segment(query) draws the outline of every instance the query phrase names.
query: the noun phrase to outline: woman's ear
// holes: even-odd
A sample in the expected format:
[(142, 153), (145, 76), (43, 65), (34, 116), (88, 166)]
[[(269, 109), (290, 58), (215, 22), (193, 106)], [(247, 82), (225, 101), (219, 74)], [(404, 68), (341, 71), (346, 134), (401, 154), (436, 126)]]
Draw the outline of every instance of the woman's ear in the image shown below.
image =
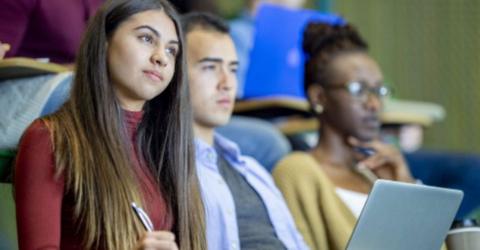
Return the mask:
[(325, 91), (325, 90), (320, 84), (316, 83), (315, 83), (308, 87), (307, 92), (309, 102), (314, 112), (318, 114), (322, 113), (324, 109), (326, 100)]

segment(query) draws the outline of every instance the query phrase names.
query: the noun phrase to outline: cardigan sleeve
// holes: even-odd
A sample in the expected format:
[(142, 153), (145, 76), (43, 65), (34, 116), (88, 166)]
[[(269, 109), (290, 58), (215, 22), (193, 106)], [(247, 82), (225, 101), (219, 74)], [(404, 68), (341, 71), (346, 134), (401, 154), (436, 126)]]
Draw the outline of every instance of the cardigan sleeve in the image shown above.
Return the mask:
[(313, 178), (315, 176), (310, 173), (311, 164), (300, 154), (293, 153), (282, 160), (278, 163), (273, 172), (273, 176), (278, 187), (284, 195), (285, 199), (300, 232), (311, 249), (328, 249), (327, 237), (323, 220), (323, 215), (319, 207), (318, 199)]
[(15, 172), (14, 179), (16, 211), (19, 249), (60, 249), (61, 212), (64, 189), (64, 180), (63, 176), (55, 177), (55, 170), (52, 144), (49, 130), (42, 121), (36, 119), (25, 132), (20, 143), (15, 166)]
[(340, 250), (345, 248), (355, 224), (356, 219), (349, 209), (340, 199), (336, 193), (335, 187), (323, 170), (319, 163), (309, 154), (302, 152), (295, 152), (282, 159), (273, 171), (273, 175), (277, 185), (284, 195), (287, 203), (297, 224), (298, 228), (311, 249), (323, 249)]

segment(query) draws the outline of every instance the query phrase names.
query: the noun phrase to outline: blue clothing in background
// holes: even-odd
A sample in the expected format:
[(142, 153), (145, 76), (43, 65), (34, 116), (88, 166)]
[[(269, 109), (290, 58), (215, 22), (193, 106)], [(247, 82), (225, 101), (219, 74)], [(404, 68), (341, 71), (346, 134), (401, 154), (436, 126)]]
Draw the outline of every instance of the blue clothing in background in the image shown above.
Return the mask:
[[(221, 249), (241, 249), (239, 237), (237, 220), (234, 201), (228, 186), (220, 174), (217, 163), (217, 154), (215, 148), (198, 139), (195, 141), (196, 153), (196, 163), (206, 214), (206, 229), (208, 249), (212, 250)], [(241, 174), (262, 199), (278, 238), (283, 242), (287, 249), (308, 249), (302, 237), (296, 228), (295, 224), (282, 195), (275, 185), (271, 176), (260, 164), (251, 157), (243, 156), (235, 143), (217, 134), (214, 139), (216, 147), (220, 149), (226, 161), (237, 171)]]
[(302, 49), (302, 39), (305, 26), (312, 21), (334, 25), (342, 25), (346, 22), (338, 15), (327, 13), (320, 13), (313, 10), (288, 8), (284, 6), (263, 3), (259, 7), (254, 18), (247, 13), (243, 13), (239, 18), (231, 22), (231, 34), (235, 44), (240, 64), (238, 72), (239, 82), (239, 93), (237, 97), (242, 99), (257, 98), (263, 99), (270, 97), (291, 97), (304, 100), (303, 81), (305, 56)]
[(459, 189), (464, 192), (464, 197), (458, 212), (457, 213), (457, 218), (463, 218), (480, 206), (480, 156), (447, 152), (436, 152), (420, 150), (412, 153), (405, 153), (404, 155), (407, 161), (412, 174), (416, 179), (420, 179), (424, 184), (442, 187)]
[(225, 126), (217, 128), (217, 132), (227, 138), (235, 142), (239, 147), (244, 155), (251, 156), (256, 160), (270, 172), (279, 160), (291, 151), (291, 146), (286, 137), (270, 122), (257, 118), (242, 116), (233, 116), (228, 124)]
[(245, 10), (238, 18), (231, 21), (230, 24), (230, 34), (233, 40), (235, 45), (239, 63), (237, 70), (237, 77), (238, 81), (237, 90), (237, 99), (242, 99), (243, 97), (245, 80), (248, 68), (249, 63), (250, 51), (252, 49), (253, 43), (254, 21), (252, 16)]
[(54, 90), (50, 95), (46, 103), (41, 112), (40, 116), (44, 116), (55, 112), (66, 102), (69, 97), (71, 86), (72, 88), (73, 78), (73, 74), (66, 78), (62, 80), (62, 81)]

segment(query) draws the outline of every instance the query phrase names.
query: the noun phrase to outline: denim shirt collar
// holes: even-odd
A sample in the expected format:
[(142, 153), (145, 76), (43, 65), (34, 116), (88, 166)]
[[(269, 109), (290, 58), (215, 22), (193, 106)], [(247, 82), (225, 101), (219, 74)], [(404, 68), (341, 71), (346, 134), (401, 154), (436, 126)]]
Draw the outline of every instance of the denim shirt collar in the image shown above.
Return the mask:
[[(241, 156), (241, 152), (239, 148), (235, 143), (224, 137), (216, 133), (214, 135), (214, 145), (221, 150), (224, 157), (227, 161), (237, 168), (243, 168), (245, 165), (245, 160)], [(208, 166), (216, 169), (218, 168), (217, 163), (218, 156), (214, 146), (208, 144), (199, 138), (195, 138), (196, 159), (201, 162)]]

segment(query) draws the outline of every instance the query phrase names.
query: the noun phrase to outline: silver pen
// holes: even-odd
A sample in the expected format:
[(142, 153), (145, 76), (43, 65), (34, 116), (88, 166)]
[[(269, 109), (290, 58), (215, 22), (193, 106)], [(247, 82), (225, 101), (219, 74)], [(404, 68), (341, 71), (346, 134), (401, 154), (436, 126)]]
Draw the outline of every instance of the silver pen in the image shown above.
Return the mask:
[[(374, 172), (370, 169), (364, 165), (360, 163), (357, 163), (354, 168), (355, 171), (361, 175), (372, 184), (378, 179), (378, 178)], [(371, 148), (363, 147), (354, 147), (354, 151), (355, 151), (367, 157), (373, 156), (376, 152), (375, 149)]]
[(135, 202), (133, 202), (132, 201), (131, 206), (134, 212), (137, 216), (145, 228), (148, 232), (152, 232), (153, 230), (153, 224), (151, 220), (144, 210), (138, 206), (137, 206)]
[(375, 182), (378, 178), (373, 171), (369, 169), (369, 168), (362, 164), (357, 164), (354, 169), (355, 171), (361, 175), (372, 184), (375, 183)]

